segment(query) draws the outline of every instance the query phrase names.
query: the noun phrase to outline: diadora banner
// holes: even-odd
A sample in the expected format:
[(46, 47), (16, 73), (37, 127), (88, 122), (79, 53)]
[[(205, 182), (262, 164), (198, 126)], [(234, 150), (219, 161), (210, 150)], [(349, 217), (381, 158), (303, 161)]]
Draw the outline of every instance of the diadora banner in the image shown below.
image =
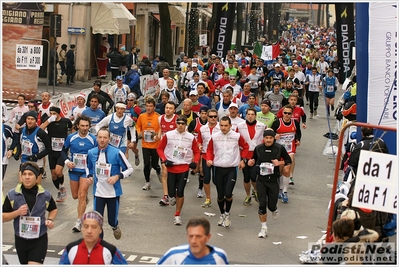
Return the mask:
[(215, 31), (214, 37), (213, 48), (211, 54), (215, 54), (221, 58), (224, 58), (231, 46), (233, 27), (235, 15), (235, 3), (226, 2), (226, 3), (221, 2), (213, 5), (217, 6), (217, 15)]
[(352, 59), (352, 48), (355, 44), (354, 33), (354, 3), (339, 3), (335, 4), (336, 14), (336, 26), (338, 54), (338, 58), (341, 63), (342, 61), (342, 67), (339, 76), (339, 80), (341, 84), (345, 81), (345, 78), (350, 76), (355, 63)]
[(397, 123), (397, 82), (398, 48), (397, 44), (398, 40), (397, 34), (398, 30), (397, 4), (386, 2), (369, 2), (369, 37), (368, 41), (369, 53), (368, 85), (367, 122), (374, 124), (378, 124), (396, 127)]

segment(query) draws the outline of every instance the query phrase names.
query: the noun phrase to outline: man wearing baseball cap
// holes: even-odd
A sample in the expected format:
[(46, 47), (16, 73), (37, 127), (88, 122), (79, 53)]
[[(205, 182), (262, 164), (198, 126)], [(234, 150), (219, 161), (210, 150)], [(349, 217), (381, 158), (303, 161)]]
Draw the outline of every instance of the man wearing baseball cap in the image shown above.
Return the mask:
[(85, 94), (80, 92), (77, 96), (76, 94), (76, 106), (72, 107), (70, 119), (73, 123), (75, 121), (77, 117), (81, 115), (84, 110), (88, 108), (86, 106), (85, 104), (86, 100), (86, 96)]
[(61, 265), (96, 264), (100, 265), (123, 264), (127, 265), (127, 262), (118, 248), (100, 238), (100, 235), (103, 230), (103, 216), (96, 211), (89, 211), (84, 214), (81, 219), (82, 221), (82, 232), (83, 238), (82, 238), (67, 245), (60, 259), (59, 264)]
[(268, 77), (271, 82), (274, 81), (280, 81), (280, 83), (284, 83), (285, 81), (285, 77), (284, 73), (281, 69), (281, 65), (278, 63), (277, 62), (274, 66), (274, 69), (269, 72)]
[[(120, 102), (126, 102), (128, 94), (130, 93), (130, 89), (128, 85), (124, 84), (123, 83), (123, 77), (121, 76), (117, 76), (116, 79), (116, 84), (111, 87), (109, 91), (109, 92), (111, 99), (113, 99), (115, 103)], [(114, 111), (116, 111), (116, 109), (114, 106)]]
[(189, 94), (189, 96), (190, 100), (191, 98), (192, 104), (191, 110), (199, 114), (200, 108), (204, 105), (200, 103), (199, 104), (198, 97), (199, 99), (198, 91), (196, 90), (191, 90)]

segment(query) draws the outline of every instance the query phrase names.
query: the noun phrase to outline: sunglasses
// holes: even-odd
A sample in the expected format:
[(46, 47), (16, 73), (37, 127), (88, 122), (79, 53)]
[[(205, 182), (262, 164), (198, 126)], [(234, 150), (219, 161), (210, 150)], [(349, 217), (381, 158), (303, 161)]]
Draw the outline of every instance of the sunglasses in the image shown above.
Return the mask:
[(178, 121), (177, 123), (176, 121), (176, 124), (181, 125), (187, 124), (186, 123), (182, 121)]
[(217, 115), (213, 115), (215, 116), (207, 116), (210, 118), (217, 118)]
[(36, 106), (32, 105), (28, 105), (28, 108), (34, 108)]
[(292, 112), (283, 112), (283, 114), (288, 115), (292, 115)]
[(234, 78), (230, 78), (230, 80), (237, 80)]
[(130, 102), (133, 101), (135, 100), (128, 100), (130, 99), (126, 100)]

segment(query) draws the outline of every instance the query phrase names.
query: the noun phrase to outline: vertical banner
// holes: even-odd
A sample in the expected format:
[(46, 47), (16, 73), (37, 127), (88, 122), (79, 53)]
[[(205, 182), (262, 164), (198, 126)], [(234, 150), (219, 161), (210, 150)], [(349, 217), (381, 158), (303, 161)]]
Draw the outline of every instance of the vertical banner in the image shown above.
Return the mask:
[[(398, 28), (397, 7), (396, 3), (382, 2), (371, 2), (369, 3), (356, 3), (356, 42), (359, 44), (356, 49), (357, 89), (357, 95), (356, 99), (357, 107), (357, 121), (378, 125), (390, 126), (397, 129), (397, 54), (397, 32)], [(382, 138), (386, 142), (390, 154), (396, 154), (397, 142), (397, 132), (388, 131)], [(382, 131), (378, 130), (375, 134), (377, 137), (381, 137)], [(357, 135), (360, 136), (359, 130)]]
[[(28, 100), (36, 97), (39, 76), (37, 71), (41, 64), (34, 64), (42, 60), (43, 54), (42, 43), (40, 40), (42, 38), (44, 18), (44, 7), (43, 3), (24, 2), (3, 2), (2, 5), (2, 60), (2, 68), (3, 72), (2, 81), (2, 93), (3, 99), (12, 100), (16, 100), (19, 94), (25, 94)], [(19, 78), (16, 77), (22, 77), (25, 82), (22, 87), (20, 82), (16, 82)], [(39, 39), (39, 40), (23, 40), (24, 37)], [(22, 66), (30, 69), (19, 69)], [(33, 49), (31, 54), (31, 48)]]
[(350, 76), (355, 63), (351, 56), (352, 48), (355, 44), (354, 31), (354, 3), (339, 3), (335, 4), (336, 14), (336, 28), (337, 36), (338, 58), (340, 62), (342, 62), (343, 67), (342, 68), (339, 75), (339, 81), (342, 85), (346, 78)]
[(215, 4), (217, 9), (216, 24), (214, 35), (214, 41), (212, 50), (211, 54), (215, 54), (221, 58), (224, 58), (231, 46), (232, 37), (234, 21), (235, 17), (235, 3), (225, 2), (221, 2), (216, 4)]
[(397, 8), (396, 4), (385, 2), (369, 2), (369, 41), (368, 39), (369, 52), (368, 57), (371, 64), (368, 71), (368, 98), (367, 121), (372, 124), (378, 124), (395, 127), (397, 123), (397, 63), (398, 58), (397, 35), (398, 25), (397, 12)]

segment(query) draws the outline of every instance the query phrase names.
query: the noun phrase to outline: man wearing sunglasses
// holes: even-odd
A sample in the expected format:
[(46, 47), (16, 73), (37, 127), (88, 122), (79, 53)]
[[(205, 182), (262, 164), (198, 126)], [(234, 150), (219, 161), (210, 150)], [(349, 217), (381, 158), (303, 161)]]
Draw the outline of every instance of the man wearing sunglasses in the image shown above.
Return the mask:
[(220, 128), (218, 124), (218, 111), (215, 109), (209, 109), (207, 112), (207, 124), (201, 127), (198, 137), (198, 142), (199, 148), (202, 153), (202, 163), (204, 179), (203, 184), (204, 182), (204, 189), (206, 198), (205, 202), (200, 206), (207, 208), (211, 206), (210, 184), (211, 178), (211, 174), (214, 180), (214, 166), (207, 166), (206, 161), (206, 155), (207, 147), (211, 138), (214, 133), (220, 132)]
[[(283, 118), (278, 119), (274, 121), (271, 128), (276, 132), (276, 142), (284, 146), (291, 158), (292, 162), (294, 162), (294, 156), (296, 152), (296, 147), (300, 145), (301, 133), (299, 122), (292, 118), (293, 111), (293, 107), (289, 105), (285, 105), (283, 112)], [(288, 203), (288, 193), (287, 195), (288, 186), (290, 182), (290, 178), (283, 174), (280, 178), (280, 189), (279, 198), (281, 198), (283, 203)], [(290, 167), (293, 168), (293, 166)]]
[(222, 90), (223, 92), (225, 91), (227, 87), (232, 87), (233, 92), (233, 96), (237, 96), (242, 90), (241, 86), (237, 84), (237, 78), (234, 76), (230, 76), (229, 79), (230, 79), (230, 83), (225, 85)]
[(182, 225), (180, 213), (184, 202), (184, 191), (187, 181), (189, 169), (196, 169), (200, 157), (200, 153), (197, 142), (193, 134), (186, 132), (187, 118), (181, 114), (176, 121), (177, 128), (171, 131), (166, 132), (158, 145), (157, 152), (162, 162), (167, 167), (167, 181), (169, 197), (169, 204), (172, 206), (176, 205), (176, 208), (174, 216), (174, 225)]

